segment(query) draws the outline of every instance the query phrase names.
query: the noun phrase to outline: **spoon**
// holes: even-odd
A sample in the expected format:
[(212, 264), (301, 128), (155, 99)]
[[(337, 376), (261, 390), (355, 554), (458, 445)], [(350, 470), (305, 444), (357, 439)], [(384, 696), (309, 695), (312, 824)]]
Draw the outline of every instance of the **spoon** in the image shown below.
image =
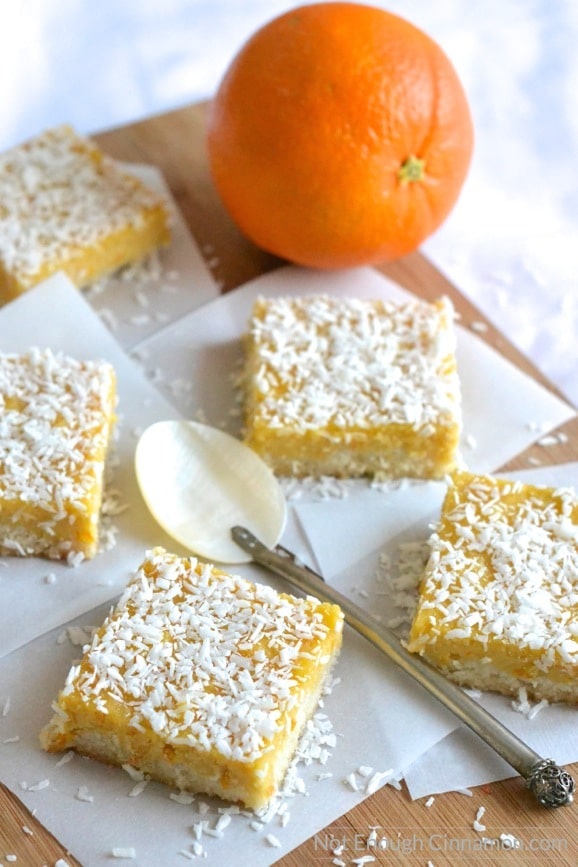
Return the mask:
[(229, 528), (237, 523), (247, 526), (269, 546), (275, 546), (282, 534), (286, 519), (286, 502), (280, 486), (273, 473), (255, 452), (234, 437), (214, 427), (186, 420), (160, 421), (148, 427), (140, 437), (135, 454), (135, 470), (140, 490), (150, 511), (165, 532), (187, 549), (204, 558), (222, 563), (241, 563), (251, 561), (251, 555), (243, 551), (231, 538)]
[(153, 515), (166, 532), (186, 548), (199, 555), (223, 563), (255, 562), (280, 575), (301, 591), (339, 605), (343, 610), (346, 622), (421, 685), (519, 772), (539, 803), (549, 808), (572, 803), (574, 785), (572, 777), (551, 759), (544, 759), (504, 726), (466, 693), (421, 659), (406, 651), (397, 636), (332, 587), (312, 570), (299, 564), (291, 553), (277, 544), (285, 526), (286, 508), (284, 496), (274, 474), (254, 452), (235, 438), (215, 428), (189, 421), (166, 421), (154, 424), (145, 431), (138, 442), (135, 459), (137, 477), (143, 496)]

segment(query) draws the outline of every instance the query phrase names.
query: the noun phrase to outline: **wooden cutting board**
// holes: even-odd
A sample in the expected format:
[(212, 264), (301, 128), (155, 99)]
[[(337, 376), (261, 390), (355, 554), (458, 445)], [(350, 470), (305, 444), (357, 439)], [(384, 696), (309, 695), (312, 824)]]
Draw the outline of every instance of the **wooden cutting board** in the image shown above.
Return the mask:
[[(454, 866), (461, 863), (487, 865), (503, 861), (513, 865), (540, 865), (555, 857), (558, 867), (574, 867), (578, 861), (578, 806), (552, 810), (538, 806), (517, 777), (474, 790), (472, 799), (456, 792), (435, 797), (435, 803), (427, 809), (422, 802), (412, 802), (406, 790), (397, 791), (388, 785), (276, 863), (283, 867), (333, 863), (332, 847), (344, 839), (349, 847), (342, 857), (346, 864), (371, 853), (378, 864)], [(282, 263), (259, 250), (242, 237), (221, 206), (209, 176), (204, 145), (205, 105), (193, 105), (94, 136), (107, 152), (118, 159), (155, 165), (161, 170), (216, 280), (226, 292)], [(485, 323), (484, 339), (525, 372), (556, 393), (543, 375), (494, 328), (483, 316), (419, 251), (379, 270), (418, 296), (431, 300), (444, 293), (450, 296), (465, 327)], [(58, 858), (65, 858), (71, 867), (80, 865), (5, 787), (0, 785), (0, 864), (8, 853), (17, 855), (16, 866), (53, 865)], [(533, 446), (500, 469), (504, 471), (528, 468), (535, 462), (555, 464), (578, 459), (578, 418), (559, 429), (568, 439), (550, 447)], [(481, 835), (472, 828), (478, 806), (485, 806), (486, 837), (495, 838), (510, 832), (523, 842), (524, 848), (498, 854), (489, 850), (477, 852)], [(395, 852), (366, 849), (365, 843), (372, 827), (401, 843)], [(578, 763), (569, 768), (578, 781)]]

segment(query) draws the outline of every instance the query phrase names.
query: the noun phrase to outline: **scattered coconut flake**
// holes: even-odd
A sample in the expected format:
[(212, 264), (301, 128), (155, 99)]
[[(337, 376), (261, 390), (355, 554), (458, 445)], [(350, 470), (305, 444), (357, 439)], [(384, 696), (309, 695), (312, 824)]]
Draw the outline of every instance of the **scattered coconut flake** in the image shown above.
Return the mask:
[(267, 834), (265, 838), (266, 842), (272, 847), (276, 848), (280, 848), (282, 845), (279, 839), (275, 835), (271, 834)]
[(548, 706), (549, 702), (545, 699), (543, 699), (534, 704), (529, 701), (526, 688), (524, 687), (520, 687), (517, 698), (512, 700), (511, 705), (514, 710), (524, 715), (527, 719), (532, 720), (543, 708)]
[(84, 553), (80, 551), (76, 552), (70, 551), (65, 558), (65, 562), (72, 568), (77, 568), (84, 562), (85, 558)]
[(471, 330), (477, 333), (484, 333), (488, 331), (488, 326), (486, 322), (479, 320), (475, 320), (470, 323)]
[(541, 710), (548, 706), (549, 704), (548, 700), (543, 699), (538, 702), (528, 711), (527, 716), (528, 720), (533, 720)]
[[(117, 489), (111, 487), (107, 487), (104, 492), (101, 513), (101, 520), (105, 518), (117, 517), (125, 513), (131, 506), (127, 503), (122, 501), (122, 493)], [(106, 524), (105, 528), (110, 534), (112, 527)], [(101, 527), (101, 533), (103, 528)]]
[(76, 799), (83, 802), (92, 803), (94, 802), (94, 796), (90, 795), (89, 791), (87, 786), (82, 785), (78, 787), (76, 794)]
[(26, 834), (30, 836), (34, 836), (34, 832), (26, 825), (23, 825), (22, 827), (22, 831)]
[(466, 796), (471, 797), (473, 797), (473, 793), (471, 789), (467, 788), (456, 789), (456, 793)]
[(517, 712), (522, 714), (529, 720), (534, 719), (537, 714), (545, 707), (550, 703), (545, 698), (534, 704), (529, 701), (526, 688), (524, 687), (520, 687), (517, 698), (512, 700), (511, 704), (513, 709)]
[(431, 796), (425, 801), (424, 805), (427, 809), (428, 808), (432, 806), (435, 800), (435, 796)]
[(140, 306), (144, 308), (150, 307), (150, 300), (148, 296), (140, 289), (136, 288), (133, 293), (134, 301)]
[(559, 441), (556, 435), (549, 435), (540, 438), (537, 442), (538, 446), (547, 447), (552, 446), (558, 444)]
[(193, 824), (192, 829), (193, 834), (197, 840), (200, 840), (204, 833), (209, 823), (205, 820), (200, 821)]
[(54, 867), (70, 867), (69, 863), (67, 860), (63, 859), (58, 859), (55, 863)]
[(388, 769), (387, 771), (381, 772), (375, 772), (368, 781), (365, 788), (365, 793), (369, 795), (375, 792), (383, 785), (394, 780), (395, 778), (395, 773), (394, 769)]
[(107, 307), (104, 307), (97, 310), (97, 313), (104, 324), (112, 331), (118, 330), (119, 322), (117, 315), (112, 309)]
[(10, 711), (11, 707), (11, 697), (9, 696), (8, 695), (4, 702), (1, 715), (3, 718), (7, 717)]
[(90, 643), (95, 627), (82, 627), (73, 625), (66, 628), (66, 635), (71, 644), (82, 647)]
[(145, 777), (144, 773), (140, 770), (134, 767), (129, 764), (123, 764), (122, 768), (130, 777), (133, 781), (138, 782), (142, 781)]
[(478, 832), (482, 832), (486, 831), (486, 826), (480, 822), (485, 812), (485, 806), (480, 806), (477, 811), (476, 818), (474, 819), (473, 826), (474, 830)]
[(319, 478), (309, 477), (297, 478), (279, 476), (278, 480), (286, 498), (293, 501), (306, 497), (321, 501), (332, 499), (344, 499), (348, 497), (353, 489), (351, 480), (323, 476)]
[(187, 806), (192, 805), (196, 797), (192, 794), (187, 792), (182, 792), (176, 793), (172, 792), (169, 794), (169, 798), (176, 803)]
[(204, 827), (203, 832), (204, 834), (210, 837), (221, 839), (224, 835), (223, 831), (216, 828)]
[(137, 314), (133, 315), (128, 318), (128, 323), (135, 326), (140, 327), (150, 324), (152, 318), (150, 314), (145, 313), (141, 314)]
[(50, 572), (44, 576), (44, 583), (48, 584), (49, 585), (56, 583), (57, 579), (57, 577), (55, 573), (54, 572)]
[(49, 787), (50, 783), (49, 779), (43, 779), (35, 784), (25, 787), (27, 791), (32, 792), (36, 792), (41, 791)]
[(344, 783), (350, 787), (354, 791), (359, 791), (359, 788), (356, 777), (354, 773), (350, 773), (344, 780)]
[(367, 848), (375, 847), (377, 840), (377, 829), (374, 825), (371, 829), (366, 841)]
[(511, 704), (513, 709), (518, 712), (523, 714), (527, 714), (531, 708), (531, 705), (528, 699), (527, 690), (524, 686), (519, 688), (517, 698), (512, 700)]
[(226, 813), (221, 815), (217, 821), (215, 826), (215, 830), (222, 832), (232, 821), (231, 816)]
[(144, 779), (134, 785), (128, 793), (128, 797), (134, 798), (140, 796), (148, 784), (148, 780)]
[(73, 759), (75, 755), (74, 751), (70, 750), (63, 754), (54, 765), (54, 769), (58, 769), (68, 763)]
[(21, 740), (19, 736), (13, 736), (3, 740), (3, 744), (10, 744), (17, 743)]
[(136, 852), (135, 848), (131, 847), (114, 847), (111, 853), (113, 858), (120, 859), (136, 859)]

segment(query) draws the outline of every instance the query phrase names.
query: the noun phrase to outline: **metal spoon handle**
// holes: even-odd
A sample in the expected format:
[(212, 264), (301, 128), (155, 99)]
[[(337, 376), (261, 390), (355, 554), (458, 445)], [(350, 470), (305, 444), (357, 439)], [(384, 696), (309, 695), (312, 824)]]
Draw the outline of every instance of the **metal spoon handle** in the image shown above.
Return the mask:
[(231, 531), (234, 541), (259, 564), (278, 574), (299, 590), (340, 606), (347, 623), (368, 640), (421, 685), (491, 747), (525, 779), (527, 785), (541, 804), (552, 807), (571, 803), (574, 786), (573, 778), (550, 759), (544, 759), (504, 726), (461, 689), (420, 658), (406, 651), (395, 634), (376, 621), (362, 609), (308, 568), (303, 567), (289, 557), (281, 555), (263, 545), (247, 528), (236, 526)]

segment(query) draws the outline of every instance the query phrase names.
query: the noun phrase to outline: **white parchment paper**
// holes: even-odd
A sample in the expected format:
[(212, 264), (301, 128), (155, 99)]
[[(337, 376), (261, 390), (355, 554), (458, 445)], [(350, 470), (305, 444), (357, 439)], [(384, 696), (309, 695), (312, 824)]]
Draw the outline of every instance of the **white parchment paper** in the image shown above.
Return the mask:
[[(322, 707), (332, 722), (337, 744), (326, 765), (303, 768), (305, 791), (288, 802), (289, 823), (275, 815), (262, 826), (252, 825), (253, 817), (236, 815), (222, 838), (214, 833), (223, 805), (198, 797), (189, 805), (174, 803), (165, 787), (150, 783), (138, 797), (130, 797), (134, 784), (125, 773), (75, 756), (64, 764), (40, 751), (37, 732), (50, 715), (50, 705), (80, 649), (70, 644), (62, 625), (74, 619), (82, 626), (100, 623), (147, 547), (158, 544), (175, 549), (145, 511), (134, 478), (132, 460), (137, 434), (148, 422), (184, 413), (236, 431), (239, 425), (234, 378), (242, 353), (242, 340), (252, 299), (257, 295), (327, 291), (363, 297), (405, 297), (406, 293), (374, 271), (363, 269), (328, 275), (285, 267), (181, 317), (145, 339), (123, 338), (159, 388), (154, 388), (83, 297), (64, 280), (57, 277), (0, 311), (0, 339), (7, 350), (18, 350), (35, 343), (86, 356), (108, 357), (117, 367), (121, 393), (118, 486), (129, 508), (119, 519), (118, 547), (75, 570), (59, 566), (55, 583), (47, 584), (44, 577), (57, 567), (46, 561), (6, 559), (0, 569), (1, 618), (0, 641), (0, 765), (2, 778), (82, 862), (91, 865), (108, 864), (114, 847), (134, 847), (138, 865), (180, 864), (200, 841), (209, 864), (267, 865), (345, 813), (369, 792), (366, 787), (374, 772), (385, 773), (381, 781), (419, 768), (421, 755), (436, 758), (435, 750), (451, 746), (457, 721), (348, 627), (336, 674), (340, 680)], [(391, 602), (374, 574), (384, 547), (392, 557), (400, 541), (423, 540), (440, 504), (443, 486), (436, 483), (377, 489), (356, 481), (339, 498), (321, 499), (315, 490), (295, 492), (283, 543), (320, 569), (356, 601), (387, 619)], [(458, 358), (464, 391), (475, 389), (476, 399), (465, 401), (464, 457), (472, 468), (487, 471), (501, 465), (544, 432), (571, 417), (574, 411), (514, 368), (474, 335), (460, 329)], [(240, 574), (281, 587), (280, 582), (253, 565), (236, 568)], [(415, 785), (415, 792), (430, 791), (431, 775)], [(202, 821), (207, 822), (201, 841), (195, 839)]]

